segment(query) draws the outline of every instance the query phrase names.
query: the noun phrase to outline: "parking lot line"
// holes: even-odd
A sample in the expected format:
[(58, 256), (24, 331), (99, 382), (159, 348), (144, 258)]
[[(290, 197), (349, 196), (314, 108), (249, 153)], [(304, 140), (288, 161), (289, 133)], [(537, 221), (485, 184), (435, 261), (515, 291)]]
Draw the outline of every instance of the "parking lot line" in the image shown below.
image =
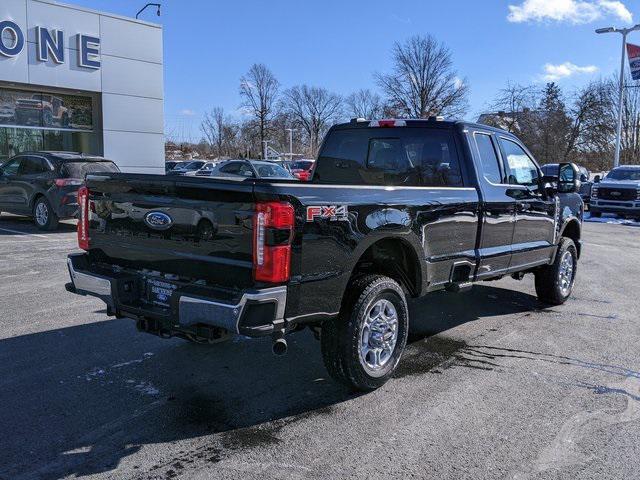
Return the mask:
[(37, 237), (46, 239), (48, 237), (46, 236), (33, 233), (25, 232), (9, 229), (4, 228), (0, 228), (0, 231), (4, 231), (9, 233), (13, 233), (23, 235), (29, 235)]

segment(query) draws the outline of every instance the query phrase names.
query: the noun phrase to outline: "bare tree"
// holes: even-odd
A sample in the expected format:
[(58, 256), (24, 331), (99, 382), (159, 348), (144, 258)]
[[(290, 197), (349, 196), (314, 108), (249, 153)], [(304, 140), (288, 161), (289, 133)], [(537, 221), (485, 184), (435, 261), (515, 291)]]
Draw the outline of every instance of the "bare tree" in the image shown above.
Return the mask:
[(458, 78), (454, 69), (449, 49), (433, 37), (413, 36), (404, 43), (396, 43), (393, 48), (392, 55), (394, 66), (392, 73), (386, 74), (376, 73), (375, 77), (379, 86), (386, 96), (390, 107), (402, 115), (412, 118), (425, 118), (437, 115), (456, 117), (463, 116), (467, 109), (468, 88), (465, 81)]
[(240, 94), (242, 98), (242, 106), (248, 109), (256, 120), (260, 140), (261, 144), (266, 140), (269, 123), (275, 112), (279, 87), (279, 83), (270, 70), (263, 64), (254, 64), (245, 76), (241, 77), (240, 84)]
[[(640, 155), (640, 82), (634, 80), (627, 74), (624, 82), (625, 86), (624, 97), (622, 109), (621, 155), (621, 164), (636, 163)], [(610, 121), (612, 125), (616, 125), (618, 112), (618, 102), (619, 88), (618, 81), (615, 76), (606, 81), (609, 100), (611, 104), (610, 115)], [(615, 138), (611, 141), (615, 142)]]
[[(600, 155), (600, 159), (606, 159), (612, 152), (612, 140), (615, 133), (615, 124), (612, 120), (612, 106), (609, 96), (606, 82), (596, 81), (587, 85), (578, 92), (569, 112), (572, 122), (567, 143), (567, 148), (564, 155), (564, 160), (571, 160), (571, 157), (577, 157), (594, 152)], [(600, 169), (607, 165), (593, 165)]]
[(284, 110), (290, 115), (294, 124), (304, 131), (308, 143), (310, 156), (315, 156), (318, 152), (320, 141), (332, 123), (338, 119), (342, 112), (342, 98), (338, 95), (330, 92), (323, 88), (302, 85), (290, 88), (284, 92), (282, 105)]
[(350, 116), (357, 118), (373, 119), (378, 118), (383, 115), (383, 104), (380, 96), (376, 93), (372, 92), (368, 89), (362, 89), (347, 96), (345, 100), (345, 105)]
[(205, 112), (200, 128), (206, 141), (213, 147), (214, 147), (218, 156), (222, 155), (224, 136), (224, 111), (222, 107), (213, 107), (210, 112)]
[(496, 127), (501, 128), (513, 133), (518, 133), (520, 130), (519, 122), (524, 114), (534, 109), (536, 94), (535, 89), (531, 86), (524, 86), (508, 82), (506, 86), (500, 90), (490, 107), (498, 114), (497, 118), (493, 117), (489, 117), (491, 125)]

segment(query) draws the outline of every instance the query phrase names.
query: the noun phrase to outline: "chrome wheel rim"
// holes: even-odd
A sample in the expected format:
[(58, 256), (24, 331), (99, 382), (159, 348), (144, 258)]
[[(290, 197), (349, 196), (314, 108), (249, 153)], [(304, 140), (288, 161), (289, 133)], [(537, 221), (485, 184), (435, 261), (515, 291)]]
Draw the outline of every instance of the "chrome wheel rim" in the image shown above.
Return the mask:
[(560, 290), (563, 296), (568, 296), (571, 290), (573, 281), (574, 273), (574, 259), (572, 254), (570, 251), (566, 251), (563, 255), (560, 262), (559, 275), (559, 280)]
[(380, 299), (371, 306), (366, 314), (359, 338), (359, 351), (361, 364), (368, 370), (375, 372), (382, 370), (391, 360), (398, 338), (398, 317), (396, 309), (391, 301), (384, 299)]
[(35, 211), (35, 215), (36, 221), (41, 226), (46, 224), (48, 220), (48, 210), (46, 205), (42, 202), (40, 202), (36, 207)]

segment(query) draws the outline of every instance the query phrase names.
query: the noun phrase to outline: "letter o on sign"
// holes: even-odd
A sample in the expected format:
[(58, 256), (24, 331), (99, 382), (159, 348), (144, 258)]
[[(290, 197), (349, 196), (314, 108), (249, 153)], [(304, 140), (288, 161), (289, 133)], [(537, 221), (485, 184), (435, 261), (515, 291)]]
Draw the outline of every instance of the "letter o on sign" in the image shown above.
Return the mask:
[[(24, 47), (24, 36), (22, 31), (16, 23), (8, 20), (0, 22), (0, 54), (9, 57), (14, 57), (20, 54)], [(9, 33), (13, 40), (9, 42), (5, 37), (5, 32)]]

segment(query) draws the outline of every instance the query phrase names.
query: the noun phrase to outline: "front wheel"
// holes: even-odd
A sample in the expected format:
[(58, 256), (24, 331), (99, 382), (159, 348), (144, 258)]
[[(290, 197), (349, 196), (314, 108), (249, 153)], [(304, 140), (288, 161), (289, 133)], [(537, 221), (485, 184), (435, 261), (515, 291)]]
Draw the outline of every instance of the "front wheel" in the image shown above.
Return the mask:
[(336, 380), (356, 390), (370, 391), (380, 387), (391, 378), (406, 345), (409, 322), (407, 302), (402, 288), (393, 279), (380, 275), (368, 275), (353, 281), (347, 289), (347, 297), (339, 316), (322, 324), (321, 346), (324, 363), (330, 375)]
[(546, 266), (537, 271), (535, 275), (535, 287), (539, 300), (552, 305), (559, 305), (564, 303), (568, 299), (572, 292), (575, 281), (577, 266), (577, 250), (573, 241), (569, 238), (563, 237), (560, 241), (554, 262), (553, 264)]
[(48, 231), (55, 230), (58, 226), (59, 220), (56, 214), (52, 209), (49, 203), (45, 197), (40, 197), (34, 205), (33, 214), (35, 224), (38, 229)]

